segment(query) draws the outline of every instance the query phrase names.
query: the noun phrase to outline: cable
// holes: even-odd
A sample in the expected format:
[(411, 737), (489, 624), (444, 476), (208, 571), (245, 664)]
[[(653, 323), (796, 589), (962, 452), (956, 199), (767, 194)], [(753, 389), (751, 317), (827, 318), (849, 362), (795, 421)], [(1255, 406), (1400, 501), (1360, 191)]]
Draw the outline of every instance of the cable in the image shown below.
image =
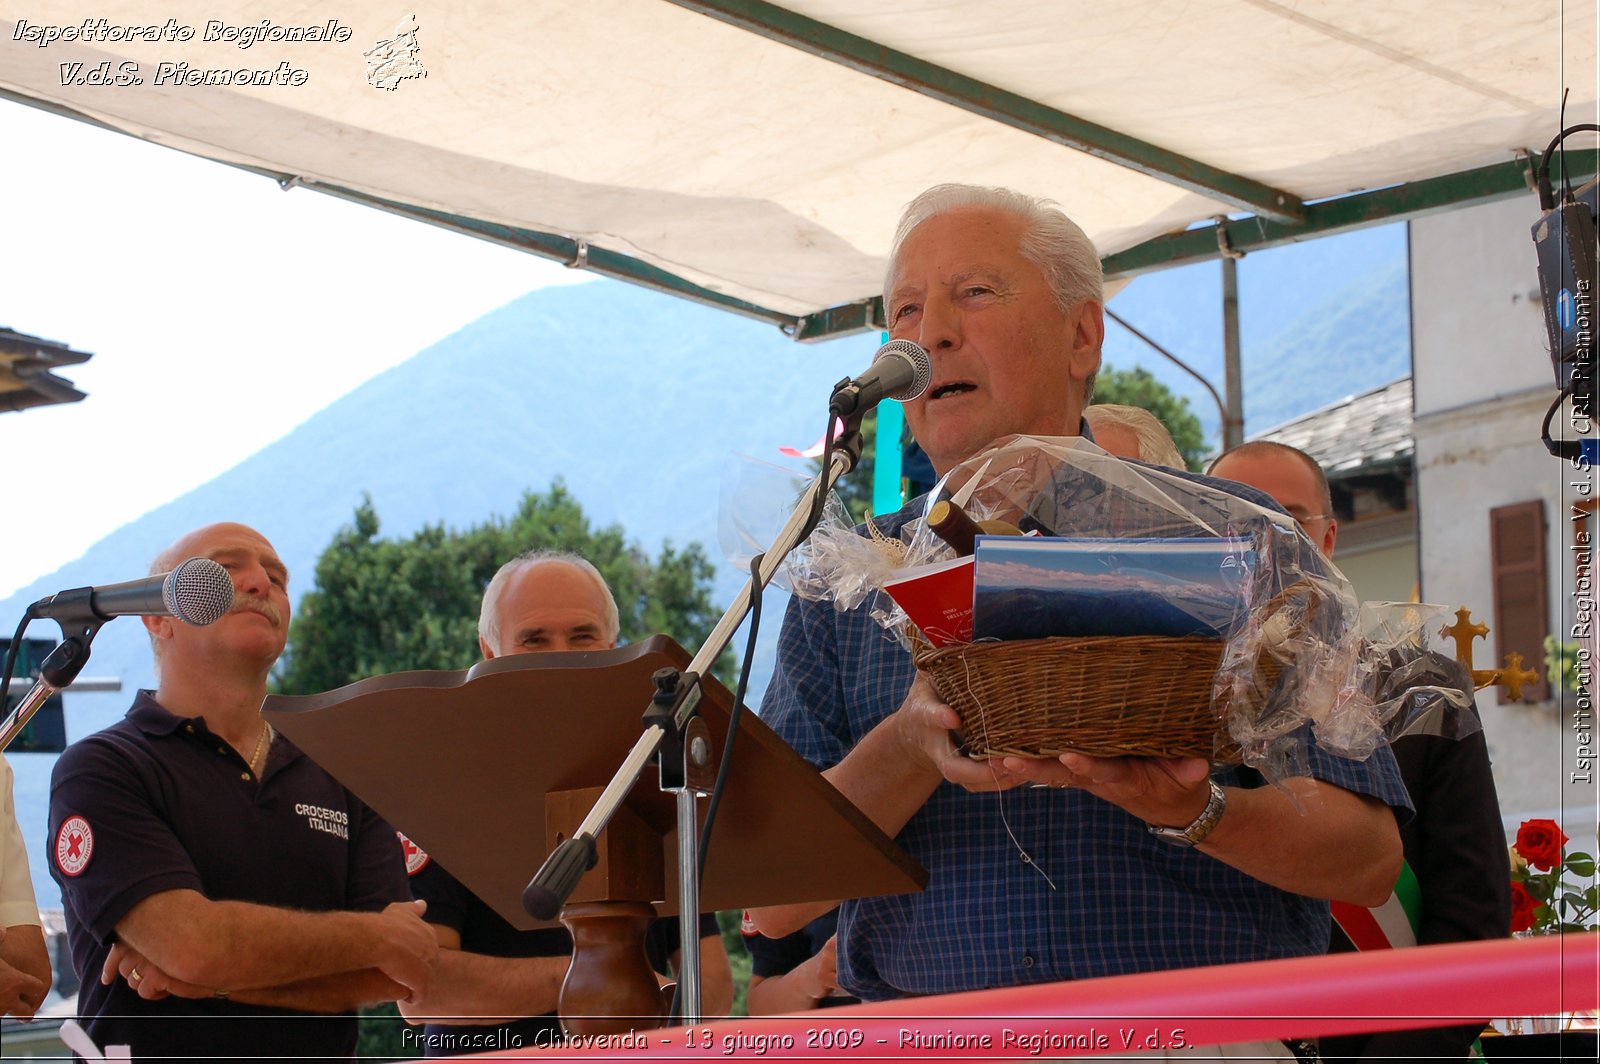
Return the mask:
[(804, 542), (819, 524), (824, 511), (826, 499), (832, 488), (825, 483), (827, 472), (831, 463), (831, 455), (838, 438), (836, 432), (840, 421), (830, 414), (828, 425), (824, 435), (821, 462), (822, 489), (815, 494), (807, 520), (797, 542)]
[(1584, 123), (1562, 129), (1552, 140), (1541, 157), (1537, 168), (1536, 181), (1541, 210), (1548, 211), (1554, 209), (1555, 203), (1550, 181), (1550, 158), (1565, 137), (1580, 132), (1591, 132), (1600, 133), (1600, 125)]
[(718, 810), (732, 762), (733, 753), (756, 646), (761, 614), (760, 564), (765, 554), (758, 554), (751, 560), (751, 583), (753, 589), (746, 648), (737, 683), (721, 760), (708, 804), (706, 818), (700, 833), (697, 874), (698, 881), (703, 885), (708, 849)]
[(1579, 454), (1581, 446), (1578, 442), (1564, 440), (1558, 441), (1551, 438), (1550, 429), (1554, 414), (1564, 400), (1573, 395), (1573, 385), (1570, 381), (1558, 394), (1546, 413), (1541, 428), (1541, 441), (1550, 455), (1564, 459), (1570, 459)]
[[(696, 874), (697, 882), (703, 886), (707, 856), (717, 813), (732, 763), (732, 759), (760, 625), (762, 596), (765, 584), (760, 575), (764, 552), (753, 556), (750, 565), (751, 599), (746, 649), (735, 691), (722, 757), (708, 803), (706, 818), (700, 830)], [(827, 495), (831, 488), (825, 483), (831, 455), (836, 439), (837, 420), (831, 413), (823, 444), (823, 466), (818, 490), (815, 494), (799, 541), (803, 542), (820, 523)], [(681, 983), (674, 985), (674, 994), (668, 1011), (669, 1021), (681, 1022)], [(678, 919), (698, 921), (699, 914), (680, 914)]]
[(33, 616), (31, 609), (22, 616), (8, 649), (5, 658), (3, 672), (0, 676), (0, 713), (4, 713), (8, 704), (9, 690), (11, 685), (12, 671), (16, 663), (24, 633)]
[[(732, 755), (755, 651), (761, 616), (762, 595), (765, 585), (761, 575), (761, 565), (765, 553), (758, 553), (750, 561), (751, 600), (746, 650), (736, 687), (727, 736), (718, 772), (708, 805), (706, 819), (700, 832), (697, 878), (703, 884), (707, 852), (718, 808), (732, 762)], [(820, 522), (825, 498), (829, 494), (824, 481), (815, 496), (800, 541), (805, 540)], [(822, 476), (825, 480), (828, 463), (836, 438), (837, 419), (831, 416), (824, 437)]]

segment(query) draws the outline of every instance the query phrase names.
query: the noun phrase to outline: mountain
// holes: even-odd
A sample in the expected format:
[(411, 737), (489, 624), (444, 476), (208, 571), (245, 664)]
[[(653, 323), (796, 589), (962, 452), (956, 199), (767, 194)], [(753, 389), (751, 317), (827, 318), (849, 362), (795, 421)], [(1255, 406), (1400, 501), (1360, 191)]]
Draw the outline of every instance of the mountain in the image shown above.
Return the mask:
[[(317, 556), (369, 492), (387, 536), (406, 536), (429, 522), (463, 527), (514, 509), (523, 491), (564, 479), (596, 525), (619, 523), (653, 555), (667, 539), (678, 546), (697, 539), (717, 561), (722, 470), (738, 451), (781, 463), (779, 445), (807, 446), (823, 434), (832, 384), (866, 367), (878, 342), (870, 335), (815, 345), (797, 345), (772, 327), (625, 284), (598, 282), (536, 291), (477, 321), (356, 389), (224, 475), (114, 531), (77, 560), (0, 602), (0, 618), (18, 618), (29, 602), (63, 588), (130, 578), (146, 572), (152, 556), (186, 530), (227, 518), (256, 526), (273, 541), (291, 571), (291, 593), (304, 592)], [(69, 741), (120, 719), (135, 688), (154, 683), (144, 628), (127, 618), (109, 624), (98, 634), (85, 676), (120, 676), (123, 693), (66, 695)], [(58, 894), (41, 861), (50, 755), (20, 754), (11, 758), (41, 904), (53, 904)], [(719, 601), (729, 602), (744, 578), (726, 566), (716, 588)], [(58, 638), (54, 625), (35, 623), (29, 634)], [(764, 626), (775, 632), (780, 612), (775, 601)]]
[[(1410, 374), (1410, 328), (1405, 225), (1397, 224), (1253, 253), (1238, 261), (1239, 313), (1247, 437), (1354, 394)], [(1109, 308), (1207, 378), (1220, 394), (1224, 391), (1220, 265), (1215, 261), (1139, 276), (1111, 301)], [(1117, 324), (1108, 320), (1104, 362), (1123, 370), (1142, 365), (1188, 401), (1214, 444), (1221, 438), (1216, 403), (1199, 384)]]
[[(866, 366), (878, 342), (871, 334), (815, 345), (796, 345), (772, 327), (622, 283), (601, 281), (533, 292), (484, 317), (361, 386), (220, 477), (117, 529), (76, 560), (0, 602), (0, 619), (20, 616), (27, 602), (60, 589), (130, 578), (146, 571), (150, 557), (186, 530), (226, 518), (254, 525), (272, 539), (291, 570), (291, 593), (304, 592), (317, 556), (369, 492), (387, 536), (406, 536), (429, 522), (463, 527), (514, 508), (522, 493), (562, 478), (596, 524), (619, 523), (653, 555), (663, 542), (700, 541), (718, 562), (723, 471), (738, 452), (777, 462), (779, 445), (807, 446), (822, 434), (831, 385)], [(1402, 242), (1382, 230), (1247, 257), (1241, 272), (1248, 410), (1260, 428), (1403, 374), (1408, 363)], [(1113, 307), (1220, 381), (1220, 327), (1214, 264), (1141, 277), (1117, 298)], [(67, 695), (68, 737), (74, 739), (120, 718), (135, 687), (153, 685), (147, 640), (139, 623), (125, 619), (104, 627), (84, 676), (120, 676), (123, 693)], [(55, 905), (58, 894), (42, 863), (50, 756), (16, 754), (17, 800), (42, 905)], [(770, 595), (751, 684), (759, 693), (769, 676), (782, 595)], [(1137, 344), (1113, 325), (1107, 361), (1127, 367)], [(1187, 380), (1163, 360), (1140, 352), (1137, 359), (1177, 389)], [(730, 602), (745, 576), (724, 564), (717, 581), (719, 601)], [(1183, 344), (1211, 344), (1214, 366)], [(55, 636), (53, 626), (37, 625), (31, 634)], [(176, 436), (169, 446), (205, 446)], [(1330, 292), (1311, 301), (1295, 292)], [(1212, 405), (1194, 401), (1203, 418)]]
[[(364, 492), (371, 494), (386, 535), (406, 535), (431, 522), (465, 526), (514, 508), (523, 490), (544, 488), (561, 476), (597, 524), (620, 523), (653, 553), (665, 541), (701, 540), (715, 556), (721, 471), (729, 456), (740, 449), (777, 460), (780, 444), (808, 444), (823, 432), (830, 384), (867, 364), (876, 345), (871, 336), (815, 346), (796, 345), (771, 328), (631, 286), (598, 283), (536, 291), (483, 318), (345, 396), (229, 472), (112, 533), (78, 561), (29, 585), (0, 606), (5, 615), (17, 615), (28, 601), (64, 586), (141, 573), (157, 550), (187, 529), (212, 520), (235, 519), (257, 526), (274, 542), (290, 568), (292, 584), (303, 584), (336, 527), (349, 521)], [(106, 627), (97, 642), (90, 672), (143, 679), (149, 675), (142, 632), (134, 621)]]

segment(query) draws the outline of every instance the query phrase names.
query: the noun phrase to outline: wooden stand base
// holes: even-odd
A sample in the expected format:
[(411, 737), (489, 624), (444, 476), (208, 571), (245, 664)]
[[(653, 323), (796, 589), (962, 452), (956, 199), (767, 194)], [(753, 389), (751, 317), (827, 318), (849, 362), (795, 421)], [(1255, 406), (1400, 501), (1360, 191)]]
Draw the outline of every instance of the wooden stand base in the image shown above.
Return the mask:
[(597, 901), (568, 903), (560, 917), (575, 941), (573, 955), (557, 1006), (563, 1028), (570, 1034), (597, 1034), (622, 1033), (639, 1028), (665, 1026), (671, 998), (671, 988), (661, 989), (644, 951), (645, 934), (656, 913), (652, 905), (640, 902)]

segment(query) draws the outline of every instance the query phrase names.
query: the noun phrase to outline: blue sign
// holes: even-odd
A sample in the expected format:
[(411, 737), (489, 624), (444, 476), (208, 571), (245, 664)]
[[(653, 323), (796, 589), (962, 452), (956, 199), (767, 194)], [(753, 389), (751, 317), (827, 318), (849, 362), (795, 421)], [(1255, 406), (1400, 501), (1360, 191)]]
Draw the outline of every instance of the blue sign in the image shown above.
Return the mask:
[(1568, 331), (1572, 329), (1575, 323), (1575, 304), (1571, 289), (1563, 288), (1556, 296), (1556, 315), (1558, 323), (1563, 331)]

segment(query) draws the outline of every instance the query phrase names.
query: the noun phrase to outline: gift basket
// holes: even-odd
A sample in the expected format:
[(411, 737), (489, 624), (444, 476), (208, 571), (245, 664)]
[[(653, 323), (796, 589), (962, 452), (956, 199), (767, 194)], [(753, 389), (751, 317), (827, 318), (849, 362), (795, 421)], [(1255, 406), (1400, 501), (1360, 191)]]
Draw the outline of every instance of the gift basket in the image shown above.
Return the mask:
[(1051, 757), (1070, 750), (1099, 756), (1202, 757), (1218, 763), (1248, 763), (1275, 780), (1303, 768), (1308, 728), (1333, 752), (1363, 758), (1403, 724), (1400, 701), (1381, 692), (1368, 666), (1375, 654), (1395, 654), (1397, 634), (1377, 648), (1363, 628), (1351, 588), (1286, 515), (1212, 485), (1108, 455), (1085, 439), (1014, 436), (949, 471), (918, 509), (858, 530), (824, 525), (791, 560), (791, 589), (805, 597), (830, 600), (840, 609), (864, 608), (907, 648), (938, 694), (961, 715), (963, 751), (976, 758), (1006, 756)]

